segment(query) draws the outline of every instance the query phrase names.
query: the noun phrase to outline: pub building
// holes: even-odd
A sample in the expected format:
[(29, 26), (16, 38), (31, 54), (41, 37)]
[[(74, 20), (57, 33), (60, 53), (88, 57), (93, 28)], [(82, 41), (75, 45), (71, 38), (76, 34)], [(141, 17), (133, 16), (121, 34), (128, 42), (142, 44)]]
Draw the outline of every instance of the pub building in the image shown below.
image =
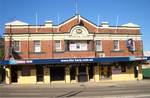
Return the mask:
[(54, 25), (52, 21), (45, 21), (45, 25), (30, 25), (27, 23), (17, 20), (10, 22), (5, 24), (5, 31), (4, 35), (5, 43), (5, 59), (3, 63), (6, 72), (6, 76), (5, 78), (6, 84), (10, 84), (14, 83), (21, 84), (28, 84), (49, 83), (68, 83), (91, 82), (112, 81), (119, 81), (142, 80), (142, 73), (141, 69), (143, 58), (143, 49), (140, 28), (140, 26), (135, 24), (131, 23), (124, 24), (120, 26), (110, 26), (108, 22), (102, 22), (101, 25), (96, 25), (87, 19), (79, 15), (76, 15), (58, 25)]

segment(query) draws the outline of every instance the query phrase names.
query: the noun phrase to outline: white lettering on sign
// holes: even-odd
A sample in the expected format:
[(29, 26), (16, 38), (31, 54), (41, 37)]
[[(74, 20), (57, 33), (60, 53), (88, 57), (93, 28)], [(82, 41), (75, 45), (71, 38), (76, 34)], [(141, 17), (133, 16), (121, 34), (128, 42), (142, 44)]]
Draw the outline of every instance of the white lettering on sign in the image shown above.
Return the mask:
[(94, 59), (90, 59), (86, 58), (87, 59), (62, 59), (61, 62), (92, 62), (93, 60)]
[(32, 60), (16, 60), (16, 64), (23, 64), (28, 63), (32, 63)]

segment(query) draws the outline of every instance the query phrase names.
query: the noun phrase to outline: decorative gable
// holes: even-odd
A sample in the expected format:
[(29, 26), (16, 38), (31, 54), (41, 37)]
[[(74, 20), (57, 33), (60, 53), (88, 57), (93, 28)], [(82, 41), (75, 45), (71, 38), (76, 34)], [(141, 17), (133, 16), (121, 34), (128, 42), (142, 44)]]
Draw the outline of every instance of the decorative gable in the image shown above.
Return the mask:
[(80, 16), (81, 15), (77, 15), (68, 20), (59, 25), (59, 28), (60, 32), (70, 32), (73, 27), (76, 26), (83, 26), (88, 29), (86, 30), (89, 32), (96, 32), (98, 27), (97, 26), (86, 19)]

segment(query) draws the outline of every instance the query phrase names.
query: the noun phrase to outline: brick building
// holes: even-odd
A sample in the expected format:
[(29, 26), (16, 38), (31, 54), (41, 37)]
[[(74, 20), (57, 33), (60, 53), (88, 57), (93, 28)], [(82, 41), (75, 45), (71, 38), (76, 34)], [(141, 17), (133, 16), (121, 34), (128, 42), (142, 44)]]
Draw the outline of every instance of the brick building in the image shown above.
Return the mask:
[(110, 26), (108, 22), (102, 22), (100, 26), (94, 24), (80, 15), (76, 15), (71, 18), (58, 25), (53, 25), (52, 21), (45, 21), (45, 25), (31, 25), (18, 20), (5, 24), (5, 31), (4, 35), (5, 41), (5, 51), (6, 71), (6, 83), (17, 83), (21, 84), (28, 83), (52, 83), (59, 82), (66, 83), (89, 82), (112, 81), (127, 80), (131, 80), (142, 79), (141, 66), (143, 52), (141, 35), (139, 26), (132, 23), (130, 23), (115, 27), (116, 26)]

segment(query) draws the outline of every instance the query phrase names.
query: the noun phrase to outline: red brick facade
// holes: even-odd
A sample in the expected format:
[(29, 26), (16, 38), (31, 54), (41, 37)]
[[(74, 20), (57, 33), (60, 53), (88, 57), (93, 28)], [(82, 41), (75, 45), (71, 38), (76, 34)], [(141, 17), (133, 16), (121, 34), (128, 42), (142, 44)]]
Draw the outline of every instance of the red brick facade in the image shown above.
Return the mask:
[[(120, 50), (118, 51), (113, 51), (113, 40), (102, 40), (102, 51), (98, 52), (95, 51), (95, 41), (93, 40), (88, 40), (88, 50), (86, 51), (67, 51), (65, 48), (65, 40), (61, 40), (61, 51), (57, 52), (55, 50), (55, 41), (51, 40), (40, 40), (41, 44), (41, 52), (37, 53), (34, 52), (34, 40), (22, 40), (20, 41), (21, 45), (21, 51), (15, 54), (14, 54), (17, 59), (40, 59), (59, 58), (76, 58), (95, 57), (99, 57), (100, 52), (101, 53), (105, 54), (106, 57), (113, 56), (143, 56), (142, 40), (134, 40), (135, 44), (135, 51), (133, 52), (128, 51), (128, 49), (126, 46), (126, 40), (119, 40), (119, 44)], [(31, 26), (29, 25), (22, 28), (20, 28), (24, 26), (8, 26), (5, 29), (5, 35), (8, 35), (9, 37), (10, 33), (13, 37), (13, 35), (24, 34), (34, 34), (32, 33), (39, 34), (59, 34), (70, 33), (71, 29), (75, 26), (78, 25), (78, 19), (74, 19), (68, 22), (67, 21), (59, 25), (61, 26), (54, 28), (55, 27), (44, 28), (44, 25), (39, 27), (38, 28), (37, 30)], [(96, 26), (92, 26), (95, 24), (90, 23), (90, 24), (86, 21), (88, 20), (81, 19), (82, 23), (84, 24), (83, 26), (87, 29), (90, 34), (112, 34), (116, 35), (118, 34), (123, 35), (127, 34), (128, 35), (140, 35), (140, 29), (135, 28), (130, 29), (123, 27), (118, 27), (117, 29), (114, 27), (107, 28), (99, 27), (97, 30)], [(5, 53), (7, 54), (6, 50), (7, 51), (9, 47), (9, 42), (11, 41), (6, 40), (5, 43)]]

